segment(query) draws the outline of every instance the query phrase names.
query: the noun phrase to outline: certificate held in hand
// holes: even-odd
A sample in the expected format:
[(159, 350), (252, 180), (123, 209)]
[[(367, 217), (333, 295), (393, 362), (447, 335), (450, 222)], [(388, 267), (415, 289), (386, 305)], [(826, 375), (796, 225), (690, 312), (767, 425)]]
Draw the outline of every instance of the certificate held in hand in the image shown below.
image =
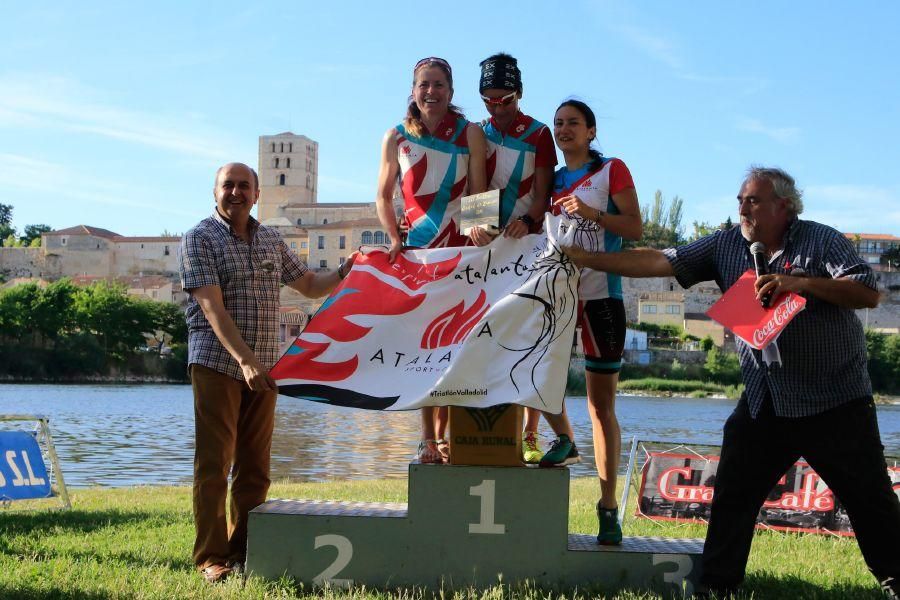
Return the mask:
[(482, 193), (461, 197), (461, 208), (460, 229), (463, 235), (468, 235), (474, 227), (481, 227), (493, 235), (500, 232), (500, 190), (492, 190)]

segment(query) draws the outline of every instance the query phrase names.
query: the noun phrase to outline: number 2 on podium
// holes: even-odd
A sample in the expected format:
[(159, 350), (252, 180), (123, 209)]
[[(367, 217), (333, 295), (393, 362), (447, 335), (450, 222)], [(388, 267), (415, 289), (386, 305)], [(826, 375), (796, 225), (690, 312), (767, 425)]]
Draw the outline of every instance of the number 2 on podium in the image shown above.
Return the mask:
[(478, 523), (470, 523), (468, 526), (469, 533), (482, 534), (505, 534), (505, 525), (501, 524), (495, 523), (495, 480), (483, 480), (479, 485), (469, 487), (469, 494), (472, 496), (478, 496), (481, 498), (480, 507), (480, 515)]

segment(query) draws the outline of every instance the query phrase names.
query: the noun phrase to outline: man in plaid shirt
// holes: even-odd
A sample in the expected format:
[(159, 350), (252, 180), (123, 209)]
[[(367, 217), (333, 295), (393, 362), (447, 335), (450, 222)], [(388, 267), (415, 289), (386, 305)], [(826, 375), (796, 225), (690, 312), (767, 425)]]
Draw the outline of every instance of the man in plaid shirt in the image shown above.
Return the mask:
[[(191, 294), (185, 311), (188, 327), (188, 359), (195, 403), (195, 448), (193, 502), (196, 531), (193, 559), (207, 581), (219, 582), (244, 564), (248, 511), (265, 501), (270, 482), (269, 465), (277, 387), (268, 372), (278, 359), (279, 294), (282, 283), (309, 297), (322, 297), (334, 289), (352, 266), (354, 255), (334, 272), (313, 274), (288, 247), (277, 232), (260, 224), (249, 215), (259, 195), (257, 174), (245, 164), (229, 163), (217, 170), (214, 192), (216, 206), (213, 214), (185, 234), (180, 245), (180, 267), (183, 289)], [(225, 509), (229, 471), (232, 475), (230, 520), (227, 524)]]
[(684, 288), (713, 279), (724, 293), (754, 263), (748, 246), (755, 241), (766, 245), (769, 262), (768, 273), (756, 278), (757, 301), (770, 292), (773, 298), (788, 291), (804, 295), (808, 304), (782, 332), (777, 342), (782, 360), (767, 364), (760, 352), (739, 341), (738, 346), (745, 391), (725, 426), (708, 531), (703, 556), (702, 592), (722, 595), (735, 589), (743, 580), (758, 511), (776, 482), (801, 455), (823, 479), (846, 508), (866, 563), (890, 597), (900, 595), (900, 502), (891, 487), (880, 438), (867, 365), (864, 330), (853, 309), (876, 307), (880, 299), (873, 273), (842, 234), (829, 227), (796, 218), (802, 211), (801, 194), (791, 176), (779, 169), (751, 167), (737, 197), (741, 227), (719, 231), (684, 246), (662, 250), (644, 249), (596, 255), (577, 248), (563, 248), (575, 264), (632, 277), (675, 276)]

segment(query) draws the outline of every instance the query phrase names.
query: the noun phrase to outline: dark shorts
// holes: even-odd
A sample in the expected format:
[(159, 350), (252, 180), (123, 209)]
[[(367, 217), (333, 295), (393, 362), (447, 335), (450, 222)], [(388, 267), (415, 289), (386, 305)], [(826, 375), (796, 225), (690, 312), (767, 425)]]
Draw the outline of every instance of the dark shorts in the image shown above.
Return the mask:
[(623, 300), (610, 298), (579, 302), (579, 320), (585, 357), (585, 370), (596, 373), (611, 374), (620, 372), (626, 336), (626, 320)]

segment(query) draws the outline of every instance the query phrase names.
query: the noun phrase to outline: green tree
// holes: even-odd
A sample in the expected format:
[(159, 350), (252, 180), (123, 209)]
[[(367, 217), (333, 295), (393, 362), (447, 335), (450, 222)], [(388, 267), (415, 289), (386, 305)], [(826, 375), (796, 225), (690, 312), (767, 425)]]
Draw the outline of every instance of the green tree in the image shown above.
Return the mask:
[(150, 334), (156, 342), (157, 351), (161, 354), (164, 345), (172, 346), (187, 343), (187, 326), (183, 310), (177, 305), (172, 303), (149, 300), (142, 301), (144, 307), (151, 315), (154, 330)]
[(35, 246), (34, 241), (38, 241), (37, 246), (40, 246), (41, 234), (43, 233), (53, 231), (50, 226), (43, 224), (37, 224), (35, 225), (26, 225), (24, 229), (24, 233), (20, 238), (21, 245), (26, 246)]
[(15, 238), (15, 228), (12, 227), (12, 216), (13, 206), (0, 203), (0, 245), (8, 245), (6, 242), (11, 235), (14, 240)]
[(118, 360), (123, 360), (138, 347), (144, 344), (145, 334), (152, 334), (154, 330), (153, 315), (142, 303), (128, 296), (124, 286), (105, 282), (99, 282), (79, 290), (75, 297), (75, 308), (76, 322), (81, 329), (96, 335), (99, 343), (110, 356)]
[(681, 222), (683, 211), (683, 200), (676, 195), (669, 204), (664, 201), (661, 190), (656, 190), (652, 205), (641, 205), (641, 215), (643, 226), (643, 237), (637, 242), (627, 241), (622, 245), (626, 247), (635, 247), (666, 248), (678, 245), (682, 242), (683, 229)]
[(58, 339), (72, 331), (75, 324), (75, 297), (78, 290), (69, 279), (61, 279), (41, 289), (32, 306), (32, 319), (36, 333), (40, 335), (44, 340), (50, 340), (55, 343)]
[(872, 330), (866, 330), (866, 342), (868, 358), (868, 368), (873, 387), (877, 391), (884, 393), (900, 393), (900, 335), (889, 335), (876, 332)]
[(900, 268), (900, 246), (895, 246), (884, 252), (880, 260), (885, 264), (887, 264), (894, 268)]
[(704, 367), (704, 371), (711, 381), (723, 384), (735, 385), (741, 382), (741, 374), (738, 356), (733, 353), (723, 351), (714, 346), (707, 351), (707, 359)]
[(693, 232), (687, 240), (689, 243), (713, 233), (720, 228), (716, 227), (707, 222), (703, 222), (693, 221)]
[(25, 283), (10, 288), (0, 293), (0, 336), (10, 339), (19, 340), (33, 335), (36, 329), (33, 307), (38, 303), (41, 291), (38, 285), (34, 283)]

